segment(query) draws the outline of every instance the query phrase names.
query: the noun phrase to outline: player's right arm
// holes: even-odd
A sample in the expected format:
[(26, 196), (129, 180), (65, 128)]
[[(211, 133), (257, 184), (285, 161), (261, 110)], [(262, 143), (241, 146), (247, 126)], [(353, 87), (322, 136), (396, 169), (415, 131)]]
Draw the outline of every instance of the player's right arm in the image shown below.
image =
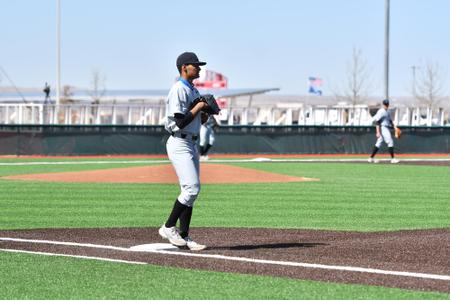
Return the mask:
[(176, 82), (170, 91), (167, 100), (167, 120), (166, 129), (170, 132), (175, 132), (187, 126), (204, 107), (207, 104), (203, 102), (195, 105), (191, 107), (186, 92), (179, 82)]
[(376, 136), (378, 139), (381, 135), (381, 128), (380, 124), (381, 124), (382, 113), (381, 109), (379, 109), (372, 119), (372, 122), (375, 123), (376, 127)]
[(381, 132), (380, 127), (381, 127), (378, 123), (376, 126), (376, 136), (378, 139), (381, 135)]
[(175, 118), (175, 122), (178, 128), (182, 129), (188, 125), (195, 117), (196, 115), (202, 111), (202, 109), (206, 107), (208, 105), (204, 102), (199, 102), (190, 109), (186, 114), (178, 113), (173, 114)]

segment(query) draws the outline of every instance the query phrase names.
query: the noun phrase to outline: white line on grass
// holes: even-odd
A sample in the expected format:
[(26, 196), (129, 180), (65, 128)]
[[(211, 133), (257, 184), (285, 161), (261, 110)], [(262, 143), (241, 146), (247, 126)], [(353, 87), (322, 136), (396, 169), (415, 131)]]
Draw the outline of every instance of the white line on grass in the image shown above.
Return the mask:
[[(317, 264), (283, 261), (266, 260), (262, 259), (256, 259), (241, 257), (228, 256), (213, 254), (204, 254), (188, 252), (179, 252), (160, 250), (144, 251), (150, 253), (191, 257), (199, 257), (203, 258), (224, 260), (244, 262), (259, 264), (266, 264), (284, 266), (331, 270), (356, 272), (387, 275), (439, 280), (450, 281), (450, 275), (443, 275), (420, 273), (412, 272), (394, 271), (378, 269), (346, 266), (341, 266)], [(22, 239), (16, 238), (0, 237), (0, 241), (7, 241), (23, 243), (46, 244), (70, 246), (105, 249), (129, 252), (136, 252), (138, 251), (127, 248), (113, 246), (84, 243), (62, 242), (58, 241), (40, 240)], [(0, 249), (1, 252), (7, 249)]]
[[(265, 163), (290, 162), (366, 162), (367, 158), (341, 158), (343, 159), (335, 158), (319, 158), (281, 159), (276, 159), (260, 157), (261, 158), (243, 159), (213, 159), (204, 163), (242, 163), (261, 162)], [(107, 164), (165, 164), (169, 163), (169, 160), (162, 159), (164, 160), (149, 160), (127, 161), (72, 161), (50, 162), (41, 161), (39, 162), (0, 162), (0, 166), (16, 166), (39, 165), (84, 165)], [(407, 162), (445, 162), (450, 161), (450, 158), (401, 158), (400, 165), (402, 161)], [(387, 162), (391, 159), (377, 159), (381, 162)]]
[(32, 254), (50, 256), (67, 257), (94, 260), (122, 263), (133, 264), (143, 265), (147, 265), (149, 263), (134, 261), (129, 261), (125, 260), (113, 259), (98, 257), (89, 256), (73, 255), (64, 254), (52, 253), (44, 252), (28, 251), (24, 250), (8, 249), (0, 249), (0, 251), (4, 252), (19, 253)]
[(87, 243), (64, 242), (58, 241), (42, 240), (24, 239), (18, 238), (0, 237), (0, 241), (6, 241), (23, 243), (44, 244), (58, 245), (67, 246), (83, 247), (90, 248), (105, 249), (122, 251), (126, 250), (126, 251), (130, 249), (126, 248), (107, 245), (102, 245)]
[(72, 161), (50, 162), (43, 161), (35, 162), (0, 162), (0, 166), (13, 166), (18, 165), (16, 166), (38, 165), (72, 165), (105, 164), (146, 164), (150, 163), (152, 164), (165, 163), (169, 163), (169, 160), (141, 160), (139, 161)]

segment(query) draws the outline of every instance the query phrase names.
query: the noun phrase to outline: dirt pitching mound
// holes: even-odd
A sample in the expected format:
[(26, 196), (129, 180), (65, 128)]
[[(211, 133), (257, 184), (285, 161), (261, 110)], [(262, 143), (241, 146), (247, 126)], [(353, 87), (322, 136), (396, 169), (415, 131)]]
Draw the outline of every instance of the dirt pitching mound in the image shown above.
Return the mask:
[[(42, 181), (63, 182), (91, 182), (114, 183), (177, 183), (178, 180), (172, 165), (159, 165), (157, 166), (151, 166), (109, 169), (103, 170), (95, 170), (75, 172), (49, 173), (33, 174), (18, 175), (3, 177), (4, 179)], [(318, 181), (318, 179), (302, 177), (298, 177), (274, 173), (247, 168), (240, 167), (221, 164), (202, 164), (200, 171), (201, 182), (207, 184), (239, 183), (288, 182)]]

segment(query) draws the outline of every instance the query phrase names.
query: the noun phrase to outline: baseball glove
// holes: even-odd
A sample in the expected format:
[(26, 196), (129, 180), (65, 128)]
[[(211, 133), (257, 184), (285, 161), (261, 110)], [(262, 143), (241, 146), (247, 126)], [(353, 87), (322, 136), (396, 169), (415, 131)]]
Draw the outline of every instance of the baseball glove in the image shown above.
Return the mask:
[(395, 131), (394, 135), (395, 133), (395, 138), (400, 139), (401, 135), (402, 135), (402, 131), (397, 127), (396, 126)]
[(207, 103), (208, 105), (203, 111), (210, 115), (215, 115), (219, 114), (220, 110), (220, 109), (213, 95), (209, 94), (205, 94), (200, 97), (200, 101), (203, 101)]

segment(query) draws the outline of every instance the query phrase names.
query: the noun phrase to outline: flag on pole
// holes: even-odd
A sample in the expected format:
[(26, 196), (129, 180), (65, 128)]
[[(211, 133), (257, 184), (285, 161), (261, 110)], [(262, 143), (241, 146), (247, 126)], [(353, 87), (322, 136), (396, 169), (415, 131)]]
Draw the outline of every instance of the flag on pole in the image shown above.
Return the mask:
[(308, 79), (308, 93), (313, 94), (320, 96), (322, 95), (322, 87), (323, 81), (321, 78), (315, 77), (310, 76)]

